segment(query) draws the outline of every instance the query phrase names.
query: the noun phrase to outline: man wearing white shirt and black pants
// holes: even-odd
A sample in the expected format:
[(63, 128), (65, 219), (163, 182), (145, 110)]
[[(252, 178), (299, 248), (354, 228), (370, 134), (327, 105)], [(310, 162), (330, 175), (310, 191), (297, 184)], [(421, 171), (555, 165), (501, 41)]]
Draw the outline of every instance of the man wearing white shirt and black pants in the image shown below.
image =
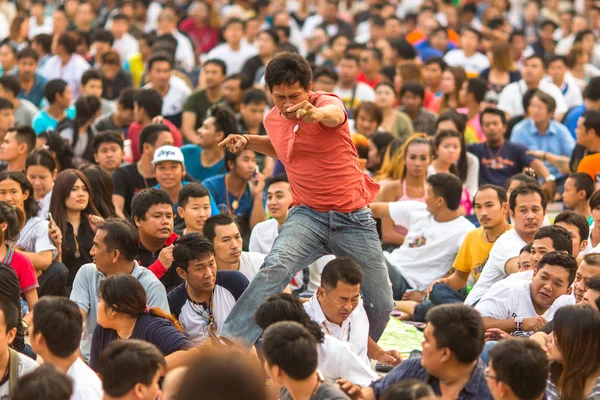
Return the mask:
[(371, 358), (383, 364), (396, 365), (401, 362), (401, 354), (395, 350), (385, 351), (380, 347), (369, 336), (369, 321), (363, 303), (360, 299), (360, 288), (363, 278), (362, 268), (350, 257), (341, 257), (331, 261), (325, 266), (321, 278), (321, 285), (311, 299), (304, 304), (304, 309), (311, 319), (319, 324), (324, 334), (332, 336), (343, 342), (351, 343), (356, 353), (369, 367)]

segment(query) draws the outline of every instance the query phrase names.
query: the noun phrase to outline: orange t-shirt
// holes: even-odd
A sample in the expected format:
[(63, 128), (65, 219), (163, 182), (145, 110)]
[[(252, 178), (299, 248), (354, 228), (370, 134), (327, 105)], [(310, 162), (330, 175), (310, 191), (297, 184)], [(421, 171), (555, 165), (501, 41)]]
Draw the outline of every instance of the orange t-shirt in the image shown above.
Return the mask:
[(600, 183), (600, 153), (597, 154), (589, 155), (583, 158), (579, 163), (577, 171), (586, 173), (591, 176), (596, 183)]
[[(331, 128), (315, 123), (301, 123), (297, 133), (292, 133), (297, 121), (286, 120), (275, 106), (264, 119), (264, 125), (273, 147), (286, 170), (290, 184), (293, 200), (292, 206), (305, 205), (319, 212), (337, 211), (345, 213), (357, 211), (370, 203), (378, 192), (379, 186), (360, 169), (359, 160), (356, 149), (352, 141), (347, 121), (347, 117), (341, 125)], [(322, 92), (309, 92), (309, 102), (317, 108), (333, 104), (344, 110), (344, 105), (336, 95)]]

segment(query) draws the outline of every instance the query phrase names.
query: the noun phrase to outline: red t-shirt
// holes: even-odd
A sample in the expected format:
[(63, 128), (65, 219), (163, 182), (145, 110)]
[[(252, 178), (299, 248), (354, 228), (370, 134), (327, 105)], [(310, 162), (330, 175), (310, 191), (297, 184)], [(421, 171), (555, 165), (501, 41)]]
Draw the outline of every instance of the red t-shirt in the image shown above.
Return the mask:
[[(127, 138), (131, 140), (132, 151), (134, 159), (134, 161), (139, 161), (141, 156), (139, 146), (139, 136), (143, 127), (142, 125), (136, 122), (133, 122), (128, 129)], [(183, 141), (182, 137), (178, 128), (165, 118), (163, 118), (162, 124), (168, 126), (170, 130), (173, 137), (174, 146), (179, 147), (183, 146)]]
[[(341, 125), (331, 128), (315, 123), (301, 123), (298, 133), (292, 133), (297, 121), (286, 120), (275, 106), (265, 117), (264, 126), (275, 150), (287, 173), (293, 198), (292, 206), (305, 205), (319, 212), (337, 211), (345, 213), (357, 211), (370, 203), (378, 192), (380, 186), (361, 171), (356, 149), (352, 141), (346, 117)], [(309, 92), (309, 102), (317, 108), (333, 104), (344, 110), (343, 102), (334, 94), (321, 92)]]
[(15, 272), (19, 280), (21, 293), (27, 292), (38, 287), (38, 282), (35, 270), (29, 258), (16, 251), (12, 247), (7, 245), (7, 253), (3, 261), (3, 263), (11, 266)]

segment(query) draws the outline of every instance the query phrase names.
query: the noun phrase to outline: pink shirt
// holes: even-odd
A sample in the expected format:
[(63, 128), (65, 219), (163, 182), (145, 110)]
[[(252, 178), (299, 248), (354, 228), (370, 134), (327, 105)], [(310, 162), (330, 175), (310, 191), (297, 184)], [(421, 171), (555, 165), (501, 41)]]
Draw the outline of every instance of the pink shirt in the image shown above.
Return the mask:
[[(143, 127), (142, 125), (134, 121), (130, 126), (127, 133), (127, 138), (131, 140), (132, 151), (134, 159), (134, 161), (139, 161), (141, 155), (139, 145), (139, 136)], [(179, 130), (176, 126), (167, 119), (163, 119), (162, 124), (166, 125), (170, 130), (173, 137), (174, 146), (178, 147), (182, 147), (183, 143), (183, 140)]]
[[(337, 211), (347, 213), (356, 211), (368, 205), (378, 192), (379, 186), (360, 169), (359, 160), (356, 149), (352, 141), (346, 117), (341, 125), (331, 128), (319, 123), (300, 123), (300, 129), (296, 134), (293, 131), (297, 121), (286, 120), (275, 106), (265, 117), (264, 126), (275, 150), (287, 173), (293, 198), (292, 206), (305, 205), (319, 212)], [(309, 102), (317, 108), (333, 104), (344, 110), (344, 105), (336, 95), (322, 92), (309, 92)]]
[(35, 270), (29, 258), (16, 251), (11, 246), (7, 246), (7, 253), (3, 261), (3, 263), (11, 266), (15, 272), (19, 280), (21, 293), (25, 293), (38, 287), (38, 282)]

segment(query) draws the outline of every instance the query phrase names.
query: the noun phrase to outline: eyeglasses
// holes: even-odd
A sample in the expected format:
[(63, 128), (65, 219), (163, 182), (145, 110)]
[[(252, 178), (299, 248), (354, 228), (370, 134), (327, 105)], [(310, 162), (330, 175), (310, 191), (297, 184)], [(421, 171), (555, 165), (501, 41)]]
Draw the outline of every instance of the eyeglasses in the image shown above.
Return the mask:
[(489, 367), (484, 370), (484, 377), (487, 379), (492, 379), (498, 381), (497, 377), (494, 374), (493, 376), (489, 370)]

